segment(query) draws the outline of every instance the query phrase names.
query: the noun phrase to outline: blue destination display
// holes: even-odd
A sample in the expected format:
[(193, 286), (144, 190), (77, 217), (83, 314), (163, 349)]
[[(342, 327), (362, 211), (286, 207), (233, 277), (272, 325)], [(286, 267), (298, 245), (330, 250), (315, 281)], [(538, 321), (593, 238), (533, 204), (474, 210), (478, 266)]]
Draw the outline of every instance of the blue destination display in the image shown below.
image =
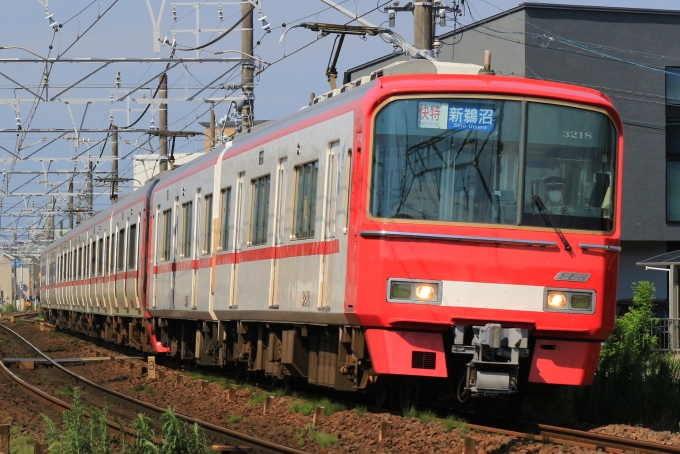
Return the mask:
[(478, 103), (480, 102), (470, 103), (457, 102), (453, 103), (449, 103), (448, 108), (447, 129), (466, 130), (473, 130), (477, 131), (490, 132), (494, 130), (494, 111), (492, 103)]

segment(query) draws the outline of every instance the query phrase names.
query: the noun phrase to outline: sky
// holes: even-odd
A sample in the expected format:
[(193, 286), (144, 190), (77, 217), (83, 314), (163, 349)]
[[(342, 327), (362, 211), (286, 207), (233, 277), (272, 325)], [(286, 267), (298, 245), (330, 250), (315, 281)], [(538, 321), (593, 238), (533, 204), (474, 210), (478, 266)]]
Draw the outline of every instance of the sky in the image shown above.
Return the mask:
[[(4, 0), (0, 47), (20, 46), (42, 56), (62, 55), (66, 58), (104, 57), (168, 57), (171, 51), (166, 44), (158, 53), (154, 49), (152, 21), (146, 0)], [(308, 103), (310, 92), (321, 93), (330, 90), (325, 74), (333, 43), (333, 36), (318, 40), (315, 32), (299, 28), (288, 31), (283, 42), (279, 42), (282, 32), (302, 20), (345, 24), (350, 20), (319, 0), (261, 0), (261, 11), (271, 25), (271, 33), (265, 33), (260, 22), (255, 21), (256, 57), (270, 64), (257, 78), (255, 119), (276, 119), (295, 112)], [(168, 0), (161, 16), (160, 37), (175, 36), (180, 46), (196, 46), (196, 34), (182, 31), (197, 28), (194, 3), (201, 4), (199, 25), (202, 30), (229, 28), (241, 17), (239, 2), (222, 2), (223, 20), (219, 19), (217, 2), (176, 2), (177, 22), (173, 19), (172, 0)], [(160, 72), (164, 66), (135, 63), (110, 65), (58, 98), (118, 98)], [(22, 104), (18, 113), (24, 126), (35, 128), (72, 128), (74, 121), (79, 127), (84, 109), (84, 104), (71, 104), (71, 113), (63, 102), (39, 103), (33, 113), (30, 103)], [(178, 66), (169, 72), (169, 98), (181, 98), (194, 93), (232, 67), (236, 63), (195, 63), (186, 67)], [(337, 65), (341, 81), (344, 70), (392, 52), (391, 45), (376, 37), (347, 36)], [(196, 122), (209, 120), (208, 105), (200, 97), (224, 97), (232, 92), (213, 88), (200, 93), (198, 101), (169, 104), (169, 130), (202, 130)], [(124, 103), (99, 102), (89, 105), (82, 124), (84, 128), (107, 128), (110, 122), (122, 127), (137, 118), (143, 106), (131, 102), (132, 112), (126, 112)], [(96, 157), (110, 152), (100, 144), (107, 135), (82, 133), (78, 144), (64, 137), (36, 153), (34, 157), (73, 157), (82, 154)], [(49, 97), (54, 96), (100, 66), (92, 64), (55, 64), (49, 76)], [(12, 151), (25, 158), (48, 142), (55, 134), (31, 133), (20, 144), (15, 134), (0, 133), (0, 158), (10, 157)], [(9, 77), (33, 90), (38, 90), (45, 65), (34, 63), (0, 63), (0, 74)], [(458, 25), (494, 15), (518, 5), (518, 0), (466, 0), (467, 8)], [(661, 9), (680, 9), (679, 0), (615, 1), (574, 0), (547, 1), (551, 3)], [(387, 15), (375, 7), (387, 0), (335, 0), (376, 25), (387, 26)], [(157, 142), (141, 134), (126, 133), (121, 135), (121, 156), (157, 151)], [(240, 35), (238, 26), (234, 32), (200, 52), (203, 58), (214, 58), (214, 52), (240, 49)], [(30, 93), (19, 89), (5, 77), (0, 77), (0, 98), (33, 98)], [(398, 14), (395, 30), (412, 43), (413, 20), (411, 13)], [(0, 100), (0, 130), (15, 128), (17, 112)], [(201, 152), (204, 138), (178, 140), (176, 152)], [(0, 58), (29, 58), (34, 56), (24, 50), (0, 48)], [(135, 127), (145, 129), (158, 122), (157, 113), (148, 112)], [(48, 175), (47, 184), (62, 192), (66, 175)], [(63, 27), (55, 34), (45, 18), (44, 4)], [(19, 190), (40, 192), (45, 186), (38, 177)], [(13, 174), (7, 187), (15, 190), (30, 177)], [(131, 97), (150, 97), (156, 84), (155, 79)], [(215, 83), (238, 82), (241, 71), (237, 68)], [(52, 169), (73, 169), (73, 162), (61, 161), (50, 164)], [(202, 45), (220, 33), (204, 31), (197, 38)], [(34, 197), (18, 204), (42, 206), (46, 198)], [(228, 102), (216, 105), (216, 115), (219, 119), (227, 114)], [(122, 176), (131, 176), (132, 160), (120, 165)], [(95, 209), (109, 204), (108, 196), (97, 197)], [(163, 0), (149, 0), (155, 16)], [(453, 21), (436, 30), (438, 34), (453, 30)], [(0, 221), (0, 229), (17, 219), (4, 217)], [(121, 88), (115, 89), (116, 72), (120, 72)], [(2, 212), (17, 201), (2, 201)], [(40, 168), (36, 162), (14, 168)], [(100, 171), (109, 169), (109, 162), (97, 164)], [(196, 57), (196, 52), (177, 52), (181, 56)], [(108, 189), (100, 183), (95, 192), (105, 193)], [(19, 219), (20, 225), (31, 225), (31, 219)], [(237, 53), (224, 53), (229, 57), (238, 57)], [(66, 203), (61, 196), (57, 203)], [(0, 167), (7, 170), (6, 161)], [(78, 181), (76, 191), (83, 185)]]

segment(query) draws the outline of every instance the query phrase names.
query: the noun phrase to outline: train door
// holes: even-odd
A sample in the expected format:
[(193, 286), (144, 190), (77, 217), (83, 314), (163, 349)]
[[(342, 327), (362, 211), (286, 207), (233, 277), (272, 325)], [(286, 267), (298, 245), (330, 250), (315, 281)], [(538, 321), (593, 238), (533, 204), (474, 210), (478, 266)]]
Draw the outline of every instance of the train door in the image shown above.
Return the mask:
[[(287, 182), (287, 156), (279, 160), (277, 180), (276, 201), (274, 246), (276, 251), (279, 251), (284, 241), (284, 232), (285, 206)], [(279, 307), (278, 294), (278, 282), (280, 262), (281, 260), (279, 252), (274, 255), (272, 275), (272, 285), (270, 295), (270, 307)]]
[(325, 209), (322, 242), (323, 240), (324, 252), (322, 256), (322, 281), (320, 284), (320, 295), (318, 302), (318, 307), (330, 307), (331, 303), (333, 279), (333, 262), (332, 258), (329, 254), (332, 250), (332, 246), (335, 242), (336, 233), (337, 203), (339, 190), (338, 159), (340, 152), (340, 141), (335, 141), (330, 144), (327, 159), (327, 172), (325, 196)]
[(174, 209), (174, 213), (172, 217), (168, 222), (172, 224), (170, 227), (166, 226), (166, 236), (169, 235), (166, 253), (171, 260), (170, 277), (170, 286), (168, 298), (168, 303), (173, 310), (176, 306), (177, 280), (177, 264), (179, 256), (175, 243), (177, 236), (177, 230), (179, 223), (179, 216), (180, 212), (179, 205), (179, 198), (175, 196)]
[(231, 290), (230, 307), (234, 308), (237, 307), (237, 303), (236, 299), (237, 295), (238, 261), (238, 255), (240, 252), (242, 247), (243, 215), (244, 184), (245, 172), (239, 172), (236, 186), (235, 223), (235, 229), (234, 244), (233, 248), (234, 258), (231, 271), (232, 277), (231, 281), (232, 283)]
[(128, 230), (128, 241), (126, 263), (127, 267), (126, 276), (126, 282), (125, 293), (127, 304), (137, 310), (140, 308), (137, 296), (137, 291), (138, 273), (137, 268), (138, 234), (138, 219), (132, 216)]

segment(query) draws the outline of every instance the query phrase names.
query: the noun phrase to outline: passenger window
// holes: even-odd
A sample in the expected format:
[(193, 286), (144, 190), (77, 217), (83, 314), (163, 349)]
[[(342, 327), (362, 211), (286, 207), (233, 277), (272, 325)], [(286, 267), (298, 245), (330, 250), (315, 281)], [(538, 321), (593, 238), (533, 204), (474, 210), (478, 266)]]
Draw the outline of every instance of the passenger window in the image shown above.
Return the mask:
[(220, 204), (221, 208), (220, 219), (220, 239), (219, 250), (227, 250), (228, 246), (228, 226), (230, 206), (230, 200), (231, 188), (221, 189), (221, 199)]
[(203, 254), (212, 254), (212, 230), (213, 232), (212, 224), (213, 220), (212, 209), (212, 194), (207, 194), (204, 199), (204, 221), (203, 244)]
[(103, 264), (103, 274), (108, 275), (110, 272), (110, 262), (109, 251), (110, 237), (108, 236), (103, 240), (105, 241), (104, 245)]
[(166, 261), (170, 259), (171, 231), (172, 227), (171, 210), (169, 209), (162, 212), (161, 226), (160, 257), (160, 261)]
[(136, 269), (137, 243), (137, 227), (135, 223), (129, 227), (128, 234), (128, 269), (132, 270)]
[(181, 232), (180, 235), (180, 258), (184, 258), (191, 257), (192, 253), (192, 247), (191, 249), (192, 241), (193, 205), (192, 201), (182, 204)]
[(318, 161), (295, 167), (296, 183), (296, 193), (294, 227), (294, 237), (297, 239), (313, 238), (315, 234), (316, 202), (318, 174)]
[(124, 261), (125, 255), (125, 229), (120, 229), (118, 236), (118, 243), (117, 262), (118, 271), (124, 270), (125, 260)]
[(82, 255), (83, 251), (81, 246), (77, 251), (76, 274), (76, 278), (80, 279), (82, 275)]
[(267, 230), (269, 207), (270, 179), (270, 175), (251, 180), (252, 190), (251, 220), (250, 241), (251, 246), (266, 244), (267, 240)]
[(93, 277), (96, 275), (96, 264), (97, 264), (96, 260), (98, 255), (101, 254), (101, 251), (96, 249), (97, 242), (93, 241), (91, 244), (90, 261), (90, 276)]
[(101, 276), (103, 271), (103, 266), (105, 252), (103, 247), (104, 243), (104, 239), (99, 239), (98, 243), (97, 258), (97, 275)]

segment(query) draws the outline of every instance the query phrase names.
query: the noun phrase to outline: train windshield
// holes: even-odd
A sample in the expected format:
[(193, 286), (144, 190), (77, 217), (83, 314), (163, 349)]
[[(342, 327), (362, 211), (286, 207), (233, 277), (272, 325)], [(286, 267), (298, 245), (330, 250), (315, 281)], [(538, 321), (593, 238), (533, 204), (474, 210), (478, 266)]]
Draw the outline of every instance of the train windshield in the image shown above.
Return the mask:
[(380, 110), (375, 119), (370, 206), (371, 217), (382, 218), (516, 225), (546, 227), (547, 215), (560, 228), (605, 231), (613, 229), (613, 203), (616, 131), (610, 120), (603, 113), (561, 105), (507, 100), (452, 98), (448, 99), (405, 99), (392, 102)]

